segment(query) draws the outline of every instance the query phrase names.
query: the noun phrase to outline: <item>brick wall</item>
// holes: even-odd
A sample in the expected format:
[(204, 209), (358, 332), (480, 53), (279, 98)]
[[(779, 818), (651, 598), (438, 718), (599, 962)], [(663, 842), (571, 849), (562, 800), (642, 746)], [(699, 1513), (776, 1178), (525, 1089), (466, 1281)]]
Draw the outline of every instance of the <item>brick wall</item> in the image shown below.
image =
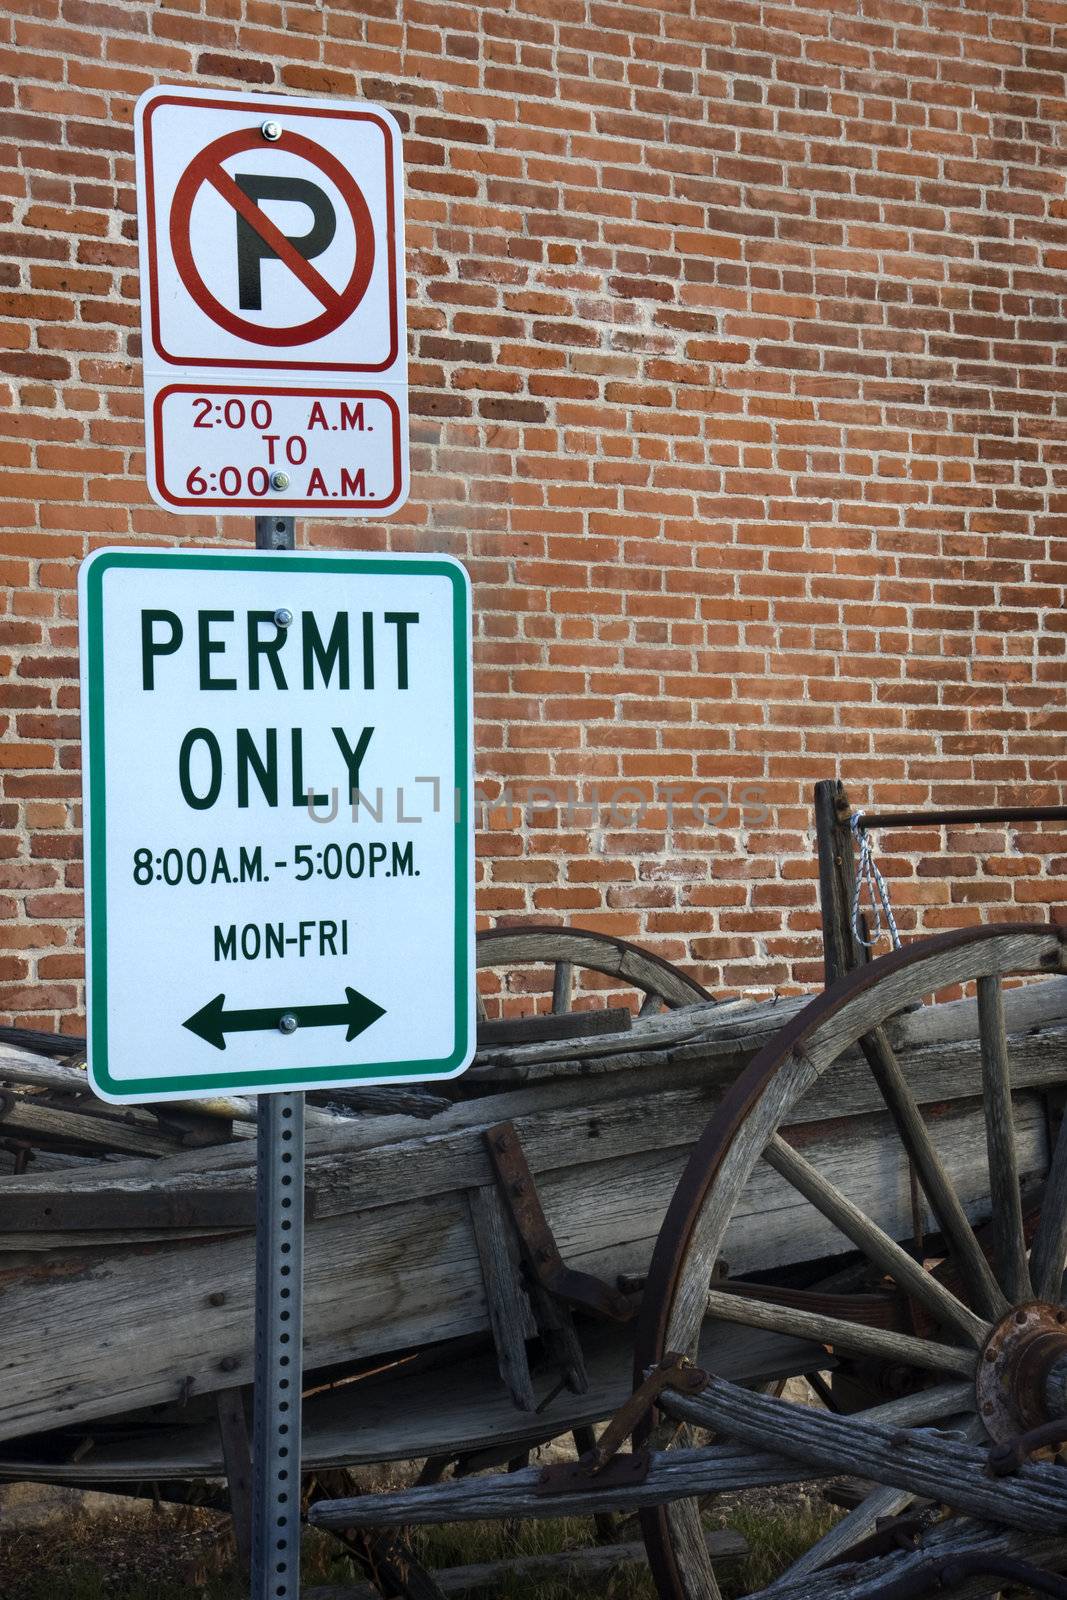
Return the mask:
[[(248, 540), (247, 522), (178, 519), (150, 506), (143, 476), (131, 103), (152, 82), (183, 81), (379, 99), (406, 127), (414, 486), (410, 505), (387, 524), (303, 526), (308, 544), (449, 550), (467, 561), (476, 586), (480, 783), (558, 789), (518, 816), (490, 807), (481, 841), (479, 903), (484, 920), (570, 920), (640, 940), (721, 989), (819, 981), (809, 797), (814, 779), (839, 773), (860, 801), (952, 804), (1059, 800), (1063, 775), (1067, 445), (1063, 397), (1067, 7), (1047, 0), (850, 0), (774, 5), (751, 0), (514, 0), (466, 4), (413, 0), (183, 0), (141, 5), (72, 0), (8, 0), (0, 26), (3, 251), (0, 455), (3, 692), (0, 1012), (33, 1025), (78, 1027), (81, 998), (79, 787), (74, 585), (77, 561), (98, 542)], [(1023, 919), (1064, 897), (1065, 839), (995, 832), (887, 840), (902, 929), (938, 929), (992, 915)], [(699, 825), (689, 801), (703, 785), (713, 793)]]

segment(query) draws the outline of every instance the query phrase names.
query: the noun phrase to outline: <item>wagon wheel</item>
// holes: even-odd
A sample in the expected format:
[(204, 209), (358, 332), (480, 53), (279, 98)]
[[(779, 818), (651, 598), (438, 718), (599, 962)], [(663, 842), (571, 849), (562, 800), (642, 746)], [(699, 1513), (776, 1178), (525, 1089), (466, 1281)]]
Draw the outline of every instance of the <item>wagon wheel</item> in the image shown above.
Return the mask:
[[(617, 979), (621, 987), (631, 987), (641, 996), (640, 1014), (647, 1015), (661, 1009), (714, 1000), (712, 996), (696, 981), (660, 957), (626, 941), (591, 931), (559, 925), (493, 929), (477, 934), (477, 968), (552, 966), (552, 1012), (559, 1015), (570, 1011), (576, 972), (591, 971)], [(479, 1016), (484, 1015), (479, 997)]]
[[(1067, 1540), (1038, 1553), (1033, 1529), (1049, 1530), (1057, 1521), (999, 1512), (1007, 1492), (986, 1475), (986, 1450), (1033, 1427), (1067, 1417), (1067, 1312), (1061, 1310), (1067, 1242), (1067, 1117), (1054, 1138), (1033, 1095), (1012, 1098), (1001, 977), (1066, 970), (1063, 930), (1042, 926), (996, 926), (926, 939), (853, 971), (807, 1007), (758, 1055), (725, 1095), (691, 1156), (667, 1213), (653, 1257), (636, 1338), (638, 1375), (671, 1350), (695, 1354), (704, 1315), (816, 1341), (844, 1357), (888, 1360), (906, 1377), (904, 1398), (847, 1418), (757, 1395), (714, 1378), (695, 1400), (670, 1391), (662, 1400), (667, 1419), (707, 1426), (741, 1457), (741, 1480), (765, 1484), (856, 1473), (878, 1486), (766, 1592), (777, 1600), (875, 1594), (890, 1575), (934, 1559), (922, 1553), (875, 1560), (858, 1548), (855, 1567), (818, 1570), (914, 1501), (943, 1503), (978, 1520), (944, 1522), (929, 1543), (935, 1553), (996, 1549), (1002, 1562), (1028, 1555), (1053, 1567), (1067, 1565)], [(714, 1289), (713, 1275), (732, 1217), (742, 1227), (742, 1196), (751, 1181), (750, 1198), (771, 1188), (815, 1227), (832, 1225), (833, 1251), (858, 1250), (883, 1288), (890, 1279), (900, 1303), (914, 1310), (910, 1332), (875, 1327), (759, 1298), (756, 1285)], [(945, 1108), (945, 1115), (973, 1115), (974, 1139), (951, 1175), (930, 1134), (937, 1107), (922, 1115), (883, 1027), (894, 1015), (940, 989), (977, 979), (979, 1046), (972, 1099)], [(820, 1079), (859, 1042), (889, 1114), (869, 1162), (850, 1165), (844, 1181), (852, 1191), (864, 1184), (863, 1167), (888, 1161), (889, 1182), (866, 1184), (879, 1200), (860, 1207), (826, 1176), (825, 1145), (821, 1170), (795, 1147), (812, 1138), (801, 1104), (816, 1090), (808, 1116), (832, 1116), (834, 1082), (846, 1083), (837, 1114), (847, 1114), (857, 1094), (843, 1067), (820, 1087)], [(645, 1541), (661, 1600), (715, 1600), (718, 1594), (694, 1499), (680, 1499), (641, 1514)], [(916, 1242), (905, 1199), (909, 1158), (918, 1174), (937, 1236)], [(959, 1429), (937, 1472), (916, 1464), (911, 1440), (937, 1455), (929, 1425)], [(1067, 1082), (1067, 1060), (1025, 1069), (1031, 1089), (1053, 1090)], [(1020, 1165), (1047, 1178), (1039, 1207), (1021, 1199)], [(986, 1594), (998, 1584), (973, 1577), (960, 1593)], [(1056, 1493), (1067, 1499), (1067, 1473), (1048, 1467)], [(966, 1210), (957, 1190), (969, 1185)]]

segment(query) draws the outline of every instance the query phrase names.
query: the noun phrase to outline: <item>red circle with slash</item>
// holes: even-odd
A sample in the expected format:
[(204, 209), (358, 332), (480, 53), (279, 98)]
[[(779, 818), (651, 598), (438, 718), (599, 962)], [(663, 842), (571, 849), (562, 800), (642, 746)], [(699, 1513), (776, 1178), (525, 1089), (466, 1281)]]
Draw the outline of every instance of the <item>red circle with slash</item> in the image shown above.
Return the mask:
[[(336, 330), (357, 308), (367, 289), (375, 262), (374, 228), (367, 202), (351, 174), (329, 151), (303, 136), (286, 131), (268, 148), (285, 151), (312, 163), (334, 183), (351, 215), (356, 239), (355, 263), (347, 283), (338, 291), (293, 246), (265, 214), (240, 188), (221, 164), (231, 156), (265, 148), (259, 129), (231, 133), (216, 139), (193, 159), (178, 182), (171, 207), (170, 238), (174, 261), (185, 288), (202, 311), (219, 326), (239, 338), (266, 346), (287, 346), (312, 342)], [(296, 326), (269, 327), (234, 314), (210, 292), (196, 265), (191, 248), (191, 211), (203, 184), (209, 183), (246, 221), (325, 308), (320, 314)]]

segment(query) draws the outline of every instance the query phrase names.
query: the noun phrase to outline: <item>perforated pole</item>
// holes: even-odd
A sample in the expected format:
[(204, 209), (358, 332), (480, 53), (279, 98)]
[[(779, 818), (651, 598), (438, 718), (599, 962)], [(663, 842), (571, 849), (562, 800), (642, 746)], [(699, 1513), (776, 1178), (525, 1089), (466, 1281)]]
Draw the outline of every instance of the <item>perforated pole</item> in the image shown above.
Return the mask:
[[(302, 1315), (304, 1204), (304, 1095), (297, 1092), (258, 1096), (257, 1117), (257, 1184), (253, 1426), (252, 1600), (297, 1600), (300, 1592)], [(294, 518), (265, 516), (255, 518), (257, 549), (292, 550), (295, 546)]]

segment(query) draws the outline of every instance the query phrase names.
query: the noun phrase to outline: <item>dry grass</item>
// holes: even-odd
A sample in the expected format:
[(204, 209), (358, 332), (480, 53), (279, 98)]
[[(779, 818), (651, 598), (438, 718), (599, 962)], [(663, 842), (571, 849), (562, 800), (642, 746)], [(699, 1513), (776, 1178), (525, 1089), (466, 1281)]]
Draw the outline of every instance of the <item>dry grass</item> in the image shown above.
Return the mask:
[[(203, 1511), (165, 1511), (148, 1519), (115, 1517), (74, 1520), (33, 1533), (14, 1533), (0, 1540), (0, 1592), (6, 1600), (178, 1600), (247, 1600), (248, 1587), (233, 1565), (227, 1520)], [(764, 1586), (817, 1538), (839, 1514), (820, 1500), (791, 1491), (788, 1497), (732, 1505), (709, 1519), (709, 1526), (729, 1526), (744, 1534), (751, 1548), (747, 1559), (723, 1566), (721, 1578), (724, 1600), (732, 1600)], [(430, 1569), (567, 1551), (590, 1542), (591, 1524), (581, 1519), (525, 1523), (514, 1531), (496, 1523), (452, 1525), (418, 1532), (415, 1551)], [(647, 1571), (631, 1567), (594, 1581), (579, 1577), (534, 1583), (505, 1580), (494, 1600), (641, 1600), (655, 1600), (655, 1590)], [(313, 1531), (304, 1542), (303, 1581), (305, 1588), (325, 1584), (350, 1585), (361, 1580), (341, 1546), (326, 1534)], [(624, 1526), (621, 1538), (637, 1538), (634, 1525)]]

